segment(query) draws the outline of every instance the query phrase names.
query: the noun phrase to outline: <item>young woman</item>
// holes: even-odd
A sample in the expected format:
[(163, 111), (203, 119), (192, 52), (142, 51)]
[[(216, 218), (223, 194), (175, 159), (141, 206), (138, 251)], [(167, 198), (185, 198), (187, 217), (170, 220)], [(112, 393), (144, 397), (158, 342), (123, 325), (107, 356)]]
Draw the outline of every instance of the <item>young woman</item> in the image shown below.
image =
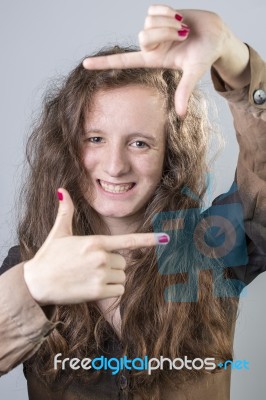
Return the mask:
[[(264, 270), (266, 174), (265, 168), (266, 74), (265, 65), (257, 53), (237, 39), (216, 14), (204, 11), (186, 10), (178, 11), (166, 6), (151, 6), (139, 37), (141, 52), (116, 46), (98, 53), (96, 57), (86, 59), (72, 71), (60, 89), (46, 98), (42, 116), (28, 143), (27, 152), (30, 169), (21, 199), (24, 205), (18, 231), (19, 245), (12, 248), (3, 264), (0, 282), (2, 292), (0, 363), (2, 373), (24, 361), (30, 399), (212, 399), (229, 400), (230, 368), (222, 368), (221, 364), (232, 358), (232, 342), (237, 309), (237, 288), (232, 282), (248, 283)], [(210, 67), (216, 90), (230, 103), (240, 149), (236, 178), (237, 189), (217, 199), (206, 223), (212, 227), (220, 223), (237, 227), (236, 204), (243, 206), (246, 236), (237, 232), (237, 241), (230, 236), (229, 247), (220, 253), (213, 247), (213, 254), (206, 253), (204, 234), (207, 226), (197, 224), (202, 220), (199, 212), (206, 189), (206, 153), (210, 129), (204, 100), (194, 85)], [(114, 360), (126, 356), (129, 360), (140, 359), (131, 370), (126, 363), (113, 375), (111, 368), (80, 368), (79, 360), (98, 358), (101, 364), (101, 356)], [(184, 368), (170, 368), (169, 362), (151, 372), (139, 367), (144, 357), (187, 360)], [(241, 254), (247, 249), (247, 259), (231, 257), (231, 265), (225, 257), (232, 249), (234, 242)], [(193, 360), (215, 359), (215, 368), (200, 368)], [(219, 206), (227, 212), (218, 220), (212, 211)], [(182, 217), (186, 209), (190, 219), (187, 228)], [(188, 188), (195, 196), (188, 195), (184, 188)], [(164, 228), (156, 236), (151, 232)], [(60, 205), (57, 211), (56, 192)]]

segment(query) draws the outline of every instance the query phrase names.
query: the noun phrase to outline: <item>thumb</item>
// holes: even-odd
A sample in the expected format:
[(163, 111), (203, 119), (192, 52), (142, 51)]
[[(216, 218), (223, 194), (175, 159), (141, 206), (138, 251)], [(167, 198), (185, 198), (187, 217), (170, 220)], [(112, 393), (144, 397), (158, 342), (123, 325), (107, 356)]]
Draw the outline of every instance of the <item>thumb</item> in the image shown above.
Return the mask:
[(48, 236), (49, 239), (67, 236), (71, 236), (73, 234), (72, 229), (72, 223), (74, 211), (74, 206), (71, 198), (67, 190), (60, 187), (57, 192), (58, 199), (59, 201), (59, 205), (57, 214), (55, 222)]
[(187, 110), (188, 104), (189, 99), (197, 83), (201, 76), (190, 71), (188, 72), (184, 71), (181, 79), (177, 87), (175, 94), (175, 108), (178, 115), (182, 118), (184, 118), (186, 114)]

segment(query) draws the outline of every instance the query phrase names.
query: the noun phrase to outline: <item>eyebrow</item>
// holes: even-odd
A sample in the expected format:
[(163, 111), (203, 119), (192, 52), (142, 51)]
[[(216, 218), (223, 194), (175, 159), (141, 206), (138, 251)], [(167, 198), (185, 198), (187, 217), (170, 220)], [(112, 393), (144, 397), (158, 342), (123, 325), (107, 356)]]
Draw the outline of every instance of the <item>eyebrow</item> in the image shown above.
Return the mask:
[[(156, 141), (157, 141), (155, 136), (151, 134), (139, 132), (133, 132), (128, 135), (127, 134), (127, 138), (132, 139), (136, 137), (140, 137), (145, 139), (151, 142), (156, 143)], [(85, 129), (84, 135), (88, 134), (93, 133), (105, 134), (105, 131), (95, 128), (90, 128), (86, 130)]]

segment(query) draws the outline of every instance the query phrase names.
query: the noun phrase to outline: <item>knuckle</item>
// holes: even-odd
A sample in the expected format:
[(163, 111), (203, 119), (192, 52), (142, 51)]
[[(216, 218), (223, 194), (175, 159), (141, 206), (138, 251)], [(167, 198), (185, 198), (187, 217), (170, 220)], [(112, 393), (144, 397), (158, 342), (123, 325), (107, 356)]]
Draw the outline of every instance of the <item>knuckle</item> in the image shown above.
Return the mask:
[(174, 9), (171, 7), (164, 4), (154, 4), (149, 7), (148, 12), (150, 14), (158, 14), (160, 13), (161, 15), (171, 17), (173, 14)]
[(152, 14), (154, 11), (154, 7), (155, 9), (154, 5), (150, 5), (148, 8), (148, 12), (147, 10), (148, 14)]
[(125, 247), (128, 248), (132, 248), (136, 247), (137, 243), (136, 239), (134, 238), (136, 237), (130, 236), (132, 237), (128, 237), (125, 241)]
[(148, 29), (152, 27), (153, 18), (149, 15), (145, 18), (145, 22), (144, 27)]
[(143, 31), (140, 31), (138, 35), (139, 43), (144, 44), (145, 44), (145, 39), (146, 41), (145, 36), (145, 31), (141, 30)]
[(117, 286), (118, 295), (120, 295), (120, 296), (124, 294), (125, 290), (125, 289), (124, 285), (120, 284), (118, 285)]
[(211, 22), (214, 24), (218, 24), (218, 28), (223, 22), (223, 21), (221, 17), (217, 13), (212, 11), (208, 11), (208, 13), (210, 17), (213, 21)]
[(124, 282), (126, 281), (126, 275), (124, 271), (121, 271), (121, 281)]
[(101, 285), (94, 285), (93, 292), (93, 296), (94, 298), (98, 298), (101, 297), (102, 293), (102, 289)]
[(60, 204), (60, 208), (59, 206), (57, 215), (59, 218), (63, 217), (68, 216), (69, 212), (68, 207), (67, 208), (65, 204)]
[(121, 256), (122, 258), (121, 263), (123, 271), (126, 267), (126, 259), (125, 258)]
[[(173, 28), (168, 27), (164, 27), (162, 32), (165, 37), (168, 38), (168, 37), (173, 35)], [(176, 32), (174, 30), (174, 32), (176, 36)]]
[(173, 8), (169, 7), (170, 6), (165, 6), (165, 16), (170, 17), (174, 16), (173, 15)]
[(98, 268), (96, 272), (94, 274), (94, 286), (98, 291), (102, 289), (102, 287), (106, 282), (106, 278), (107, 278), (106, 274), (106, 270), (103, 268)]
[(98, 250), (97, 255), (98, 266), (102, 267), (107, 265), (108, 263), (108, 256), (106, 252), (104, 251), (99, 251)]
[(106, 273), (105, 269), (100, 267), (99, 269), (98, 267), (97, 274), (98, 281), (102, 282), (105, 278), (106, 277)]
[(87, 238), (86, 243), (87, 247), (90, 251), (90, 249), (94, 249), (98, 246), (99, 242), (98, 244), (98, 240), (95, 236), (91, 236)]
[(217, 13), (212, 11), (208, 11), (210, 15), (211, 15), (215, 18), (220, 19), (220, 17)]
[(154, 242), (154, 239), (151, 237), (146, 237), (145, 242), (146, 245), (148, 246), (152, 246)]

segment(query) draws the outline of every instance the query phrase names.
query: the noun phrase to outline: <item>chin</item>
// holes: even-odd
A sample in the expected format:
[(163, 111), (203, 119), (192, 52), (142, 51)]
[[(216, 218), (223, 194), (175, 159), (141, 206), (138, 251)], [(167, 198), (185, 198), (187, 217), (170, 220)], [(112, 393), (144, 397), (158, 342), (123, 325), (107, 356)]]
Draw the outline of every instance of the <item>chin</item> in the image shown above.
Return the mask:
[(115, 218), (121, 218), (128, 217), (134, 215), (134, 213), (132, 212), (124, 212), (118, 211), (120, 212), (114, 211), (100, 211), (96, 210), (100, 216), (104, 217)]
[(100, 216), (110, 218), (121, 218), (132, 217), (133, 215), (137, 215), (136, 216), (141, 212), (143, 211), (143, 206), (142, 208), (128, 209), (121, 209), (121, 207), (116, 207), (115, 209), (109, 208), (111, 209), (101, 209), (98, 207), (94, 207), (95, 210)]

